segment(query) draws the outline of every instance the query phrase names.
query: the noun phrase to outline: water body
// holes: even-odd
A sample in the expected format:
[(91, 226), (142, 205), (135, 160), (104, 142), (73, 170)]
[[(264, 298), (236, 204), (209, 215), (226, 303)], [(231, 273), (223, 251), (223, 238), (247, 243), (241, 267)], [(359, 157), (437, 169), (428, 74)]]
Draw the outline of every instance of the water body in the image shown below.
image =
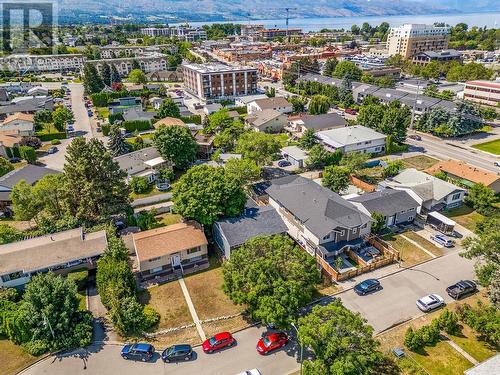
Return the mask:
[[(476, 26), (480, 27), (497, 28), (500, 26), (500, 13), (474, 13), (472, 14), (449, 14), (441, 15), (437, 14), (427, 15), (384, 16), (367, 16), (345, 17), (319, 18), (304, 18), (290, 19), (289, 23), (289, 27), (293, 27), (302, 28), (304, 32), (313, 31), (318, 31), (324, 28), (333, 29), (350, 29), (352, 25), (356, 24), (360, 26), (366, 21), (373, 26), (377, 25), (383, 22), (388, 22), (390, 26), (399, 26), (408, 23), (432, 24), (436, 22), (442, 22), (446, 24), (453, 25), (460, 23), (466, 23), (469, 27)], [(190, 22), (190, 25), (199, 26), (206, 24), (221, 23), (227, 23), (231, 22), (243, 24), (262, 24), (268, 28), (276, 27), (281, 28), (285, 27), (285, 19), (273, 19), (271, 20), (263, 20), (215, 22)]]

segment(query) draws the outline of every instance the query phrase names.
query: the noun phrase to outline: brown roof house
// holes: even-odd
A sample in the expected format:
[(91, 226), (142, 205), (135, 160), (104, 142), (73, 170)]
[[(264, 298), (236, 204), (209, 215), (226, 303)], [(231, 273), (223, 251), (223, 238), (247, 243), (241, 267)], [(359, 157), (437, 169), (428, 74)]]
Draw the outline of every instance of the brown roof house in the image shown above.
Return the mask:
[(183, 275), (207, 268), (209, 266), (207, 248), (208, 242), (201, 225), (195, 222), (180, 223), (133, 234), (133, 241), (137, 259), (137, 264), (141, 281), (146, 282), (164, 281), (173, 279)]
[(34, 117), (32, 114), (28, 114), (19, 112), (14, 114), (7, 117), (0, 125), (0, 131), (5, 132), (17, 132), (21, 136), (32, 136), (35, 132)]
[(287, 123), (287, 116), (279, 111), (272, 109), (265, 109), (264, 111), (258, 112), (253, 115), (248, 116), (245, 120), (246, 124), (252, 128), (256, 131), (263, 132), (279, 132), (284, 128)]
[(157, 129), (161, 126), (163, 125), (166, 126), (186, 126), (184, 122), (181, 119), (172, 117), (166, 117), (154, 123), (154, 128)]
[(432, 175), (441, 172), (445, 173), (450, 179), (466, 186), (472, 187), (473, 185), (481, 183), (495, 191), (495, 193), (500, 193), (500, 176), (496, 173), (490, 172), (486, 170), (472, 166), (463, 161), (451, 160), (446, 161), (442, 161), (427, 169), (426, 172)]
[(253, 115), (259, 112), (266, 110), (274, 110), (283, 113), (290, 113), (293, 111), (293, 107), (291, 103), (284, 97), (270, 97), (272, 98), (257, 99), (247, 104), (247, 110), (248, 114)]

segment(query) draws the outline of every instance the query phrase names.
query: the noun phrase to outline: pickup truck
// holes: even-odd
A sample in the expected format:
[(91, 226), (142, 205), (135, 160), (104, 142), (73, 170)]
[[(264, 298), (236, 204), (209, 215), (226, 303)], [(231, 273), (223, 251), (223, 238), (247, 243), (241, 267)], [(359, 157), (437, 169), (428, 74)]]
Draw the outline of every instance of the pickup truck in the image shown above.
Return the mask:
[(473, 281), (467, 280), (462, 280), (450, 286), (449, 286), (446, 290), (450, 297), (457, 300), (467, 295), (473, 294), (477, 291), (477, 287), (475, 283)]

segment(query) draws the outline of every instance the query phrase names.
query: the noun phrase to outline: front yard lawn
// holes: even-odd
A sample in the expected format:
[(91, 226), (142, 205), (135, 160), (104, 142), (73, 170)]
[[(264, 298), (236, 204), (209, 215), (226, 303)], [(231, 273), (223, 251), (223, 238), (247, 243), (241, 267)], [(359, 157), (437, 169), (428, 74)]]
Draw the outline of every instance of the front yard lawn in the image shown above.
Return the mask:
[(139, 194), (137, 193), (132, 192), (130, 193), (130, 197), (132, 200), (137, 199), (154, 196), (157, 195), (162, 194), (167, 192), (164, 192), (160, 191), (153, 185), (151, 185), (150, 189), (148, 192)]
[(407, 169), (408, 168), (414, 168), (418, 170), (423, 170), (431, 167), (436, 164), (439, 160), (436, 159), (425, 155), (419, 155), (411, 157), (403, 159), (402, 159)]
[(485, 342), (481, 341), (470, 327), (462, 323), (462, 330), (461, 335), (457, 336), (449, 335), (450, 339), (452, 340), (474, 358), (480, 362), (485, 360), (491, 357), (496, 354), (495, 349), (491, 347)]
[(492, 141), (473, 145), (472, 147), (473, 147), (479, 150), (491, 153), (496, 155), (500, 155), (500, 138), (496, 140)]
[(21, 370), (36, 361), (37, 357), (32, 356), (24, 351), (22, 347), (14, 344), (10, 341), (2, 338), (0, 341), (0, 352), (2, 356), (1, 367), (1, 373), (6, 375), (17, 374)]
[(98, 113), (100, 118), (104, 119), (108, 119), (110, 113), (108, 108), (106, 107), (95, 107), (97, 113)]
[(431, 259), (430, 255), (426, 253), (399, 235), (394, 235), (390, 234), (382, 237), (386, 242), (390, 244), (398, 251), (399, 251), (403, 267), (410, 267), (423, 262), (429, 259)]
[(484, 216), (480, 214), (470, 207), (466, 205), (462, 205), (462, 206), (443, 212), (443, 214), (469, 230), (474, 231), (477, 223), (482, 220)]
[(444, 254), (443, 253), (442, 249), (436, 246), (431, 242), (425, 238), (414, 232), (410, 231), (403, 233), (403, 235), (410, 239), (414, 241), (424, 248), (429, 251), (436, 256), (441, 256)]
[(149, 305), (153, 307), (160, 315), (159, 329), (173, 328), (193, 323), (187, 304), (178, 281), (172, 281), (140, 292), (138, 296), (140, 304)]
[(463, 374), (465, 370), (473, 367), (473, 364), (470, 362), (447, 343), (445, 342), (438, 342), (435, 346), (427, 347), (420, 353), (411, 353), (412, 358), (431, 375), (450, 375)]
[(160, 352), (166, 348), (172, 345), (181, 343), (185, 344), (189, 344), (193, 346), (201, 344), (201, 339), (197, 331), (196, 327), (191, 327), (161, 335), (154, 338), (146, 339), (146, 340), (155, 346), (156, 350)]

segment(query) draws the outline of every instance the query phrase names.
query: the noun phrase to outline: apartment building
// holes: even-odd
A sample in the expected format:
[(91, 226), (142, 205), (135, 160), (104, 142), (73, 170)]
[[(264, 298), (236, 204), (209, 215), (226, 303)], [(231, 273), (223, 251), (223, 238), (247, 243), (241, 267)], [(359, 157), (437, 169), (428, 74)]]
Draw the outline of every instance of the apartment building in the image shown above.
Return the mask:
[(183, 66), (183, 78), (186, 89), (199, 98), (203, 100), (256, 94), (257, 90), (257, 69), (249, 67), (244, 67), (228, 66), (220, 64), (187, 64)]
[(261, 29), (259, 32), (259, 36), (261, 40), (267, 41), (272, 40), (275, 38), (280, 37), (284, 38), (288, 36), (291, 37), (302, 36), (303, 32), (301, 28), (297, 28), (281, 29), (273, 28), (271, 29)]
[(412, 63), (422, 66), (425, 66), (434, 61), (441, 62), (445, 62), (456, 61), (461, 62), (462, 58), (462, 54), (458, 51), (453, 49), (438, 51), (426, 51), (413, 56)]
[(496, 106), (500, 101), (500, 81), (495, 81), (477, 80), (475, 81), (467, 81), (464, 92), (464, 99), (487, 105)]
[(241, 35), (243, 38), (247, 38), (259, 34), (261, 30), (265, 28), (263, 24), (249, 24), (247, 25), (241, 25)]
[(85, 61), (85, 58), (83, 54), (70, 54), (48, 55), (15, 54), (0, 58), (0, 70), (9, 70), (9, 71), (22, 73), (31, 72), (37, 73), (42, 72), (59, 72), (76, 71), (81, 69)]
[(151, 53), (140, 56), (95, 60), (88, 60), (87, 63), (93, 64), (100, 73), (104, 64), (114, 65), (121, 76), (127, 76), (133, 69), (132, 65), (134, 60), (138, 61), (143, 72), (148, 73), (167, 70), (167, 56), (160, 53)]
[(177, 52), (178, 48), (172, 44), (163, 44), (165, 45), (145, 46), (116, 46), (114, 45), (104, 46), (100, 48), (100, 54), (102, 59), (111, 59), (116, 58), (135, 57), (140, 56), (145, 54), (156, 53), (161, 53), (162, 50), (167, 49), (172, 53)]
[(398, 54), (405, 58), (411, 58), (420, 53), (428, 51), (439, 51), (447, 49), (449, 40), (450, 28), (446, 26), (437, 26), (421, 24), (405, 24), (403, 26), (392, 28), (389, 35), (387, 43), (390, 56)]
[(200, 41), (208, 40), (206, 31), (202, 28), (195, 28), (187, 26), (183, 26), (171, 27), (165, 26), (167, 27), (153, 27), (143, 28), (140, 30), (141, 34), (153, 37), (159, 36), (172, 37), (176, 38), (183, 41), (193, 42)]
[(228, 49), (218, 49), (213, 52), (219, 57), (228, 62), (247, 62), (251, 61), (268, 59), (272, 58), (272, 49), (234, 49), (230, 48)]

